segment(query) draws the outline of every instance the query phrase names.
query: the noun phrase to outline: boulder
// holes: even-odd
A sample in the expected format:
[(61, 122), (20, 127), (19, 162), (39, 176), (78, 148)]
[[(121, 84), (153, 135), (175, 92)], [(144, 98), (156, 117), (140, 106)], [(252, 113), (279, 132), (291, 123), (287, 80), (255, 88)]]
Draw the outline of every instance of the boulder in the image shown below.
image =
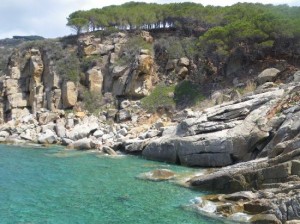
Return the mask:
[(38, 121), (40, 125), (44, 125), (49, 123), (52, 122), (57, 121), (55, 120), (59, 119), (59, 115), (57, 113), (53, 112), (52, 112), (46, 111), (48, 112), (38, 113), (37, 117), (38, 115)]
[(215, 91), (213, 94), (212, 92), (211, 99), (213, 101), (214, 105), (218, 105), (222, 103), (223, 103), (224, 99), (223, 97), (223, 93), (220, 91)]
[(58, 120), (57, 121), (55, 128), (56, 133), (58, 137), (62, 138), (66, 136), (65, 121), (66, 120), (60, 119)]
[(100, 68), (96, 67), (93, 68), (87, 71), (87, 77), (88, 85), (90, 92), (96, 93), (97, 94), (101, 94), (102, 90), (103, 80), (103, 76)]
[(0, 131), (0, 137), (6, 139), (10, 134), (8, 131)]
[(144, 41), (146, 41), (148, 43), (153, 43), (153, 38), (148, 31), (141, 31), (141, 34), (140, 34)]
[(277, 76), (280, 71), (281, 70), (279, 70), (275, 68), (270, 68), (266, 69), (259, 74), (257, 78), (257, 81), (260, 85), (265, 83), (266, 82), (271, 82), (275, 81), (275, 80)]
[(83, 138), (78, 140), (77, 140), (68, 145), (69, 148), (72, 148), (82, 150), (87, 150), (92, 149), (92, 146), (91, 139), (87, 138)]
[(107, 146), (103, 146), (102, 151), (107, 154), (113, 156), (119, 155), (113, 150), (113, 149)]
[(106, 111), (106, 117), (109, 119), (115, 119), (116, 115), (118, 111), (115, 109), (111, 109), (113, 108), (109, 109)]
[(114, 133), (110, 132), (111, 133), (105, 134), (102, 136), (103, 141), (107, 141), (107, 140), (115, 138), (114, 137)]
[(279, 220), (277, 218), (274, 214), (258, 214), (254, 216), (250, 219), (250, 221), (251, 223), (256, 224), (279, 224), (283, 223)]
[(128, 108), (131, 104), (129, 100), (125, 100), (121, 102), (120, 107), (121, 109), (125, 109)]
[(126, 136), (128, 133), (127, 129), (125, 128), (123, 128), (119, 130), (118, 129), (117, 133), (122, 136)]
[(104, 134), (105, 133), (101, 130), (96, 130), (93, 134), (94, 137), (99, 138), (103, 136)]
[(60, 143), (64, 146), (66, 146), (71, 145), (74, 141), (70, 139), (66, 138), (62, 138), (61, 142), (63, 143)]
[(129, 110), (124, 109), (120, 110), (117, 114), (117, 121), (119, 122), (123, 122), (131, 119), (131, 112)]
[(98, 45), (99, 49), (99, 53), (102, 55), (107, 55), (112, 51), (114, 50), (115, 46), (111, 44), (100, 44)]
[(178, 74), (181, 79), (185, 79), (188, 74), (189, 71), (187, 67), (182, 67), (178, 70)]
[(24, 130), (26, 131), (20, 134), (20, 138), (25, 140), (28, 141), (33, 142), (37, 142), (37, 134), (36, 130), (32, 129), (26, 129), (28, 130)]
[(92, 120), (90, 120), (86, 123), (83, 123), (75, 125), (74, 128), (69, 131), (66, 132), (66, 135), (69, 139), (76, 140), (88, 137), (90, 135), (94, 132), (99, 128), (99, 126), (97, 122), (92, 122)]
[(277, 151), (276, 145), (282, 142), (284, 142), (292, 139), (299, 134), (300, 130), (300, 111), (297, 112), (289, 115), (276, 132), (276, 134), (259, 155), (261, 157), (263, 157), (269, 154), (273, 155), (277, 153), (272, 151), (273, 149)]
[(77, 101), (78, 93), (77, 87), (76, 87), (75, 83), (71, 81), (68, 81), (64, 83), (62, 89), (62, 97), (63, 105), (65, 109), (74, 107)]
[(128, 66), (126, 65), (120, 66), (122, 65), (116, 65), (118, 66), (114, 66), (112, 70), (113, 77), (121, 77), (125, 72), (128, 68)]
[(141, 49), (140, 51), (140, 55), (150, 55), (150, 50), (146, 49)]
[(188, 67), (190, 63), (190, 60), (186, 57), (182, 57), (184, 58), (180, 58), (178, 62), (178, 65), (181, 66)]
[(53, 144), (57, 143), (57, 137), (55, 133), (49, 129), (46, 130), (38, 135), (38, 142), (41, 144)]
[(144, 137), (148, 138), (152, 138), (157, 136), (162, 133), (158, 130), (150, 130), (146, 132), (146, 136)]
[(124, 146), (125, 150), (126, 153), (135, 154), (141, 153), (144, 149), (148, 142), (147, 141), (139, 140), (130, 140), (132, 141), (128, 141), (122, 144), (126, 145)]
[(300, 82), (300, 71), (298, 71), (294, 73), (294, 82)]

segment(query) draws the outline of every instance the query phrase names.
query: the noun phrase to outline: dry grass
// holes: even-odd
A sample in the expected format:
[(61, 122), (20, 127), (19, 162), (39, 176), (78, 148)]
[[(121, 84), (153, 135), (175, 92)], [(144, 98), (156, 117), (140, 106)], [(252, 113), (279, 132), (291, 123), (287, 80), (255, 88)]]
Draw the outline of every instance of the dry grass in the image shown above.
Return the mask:
[(210, 98), (206, 99), (202, 101), (194, 107), (192, 107), (198, 110), (202, 110), (212, 107), (216, 105), (215, 102), (216, 101)]
[(256, 89), (257, 85), (256, 84), (253, 80), (248, 80), (246, 83), (246, 84), (245, 88), (241, 90), (241, 93), (242, 95), (247, 93), (252, 92)]

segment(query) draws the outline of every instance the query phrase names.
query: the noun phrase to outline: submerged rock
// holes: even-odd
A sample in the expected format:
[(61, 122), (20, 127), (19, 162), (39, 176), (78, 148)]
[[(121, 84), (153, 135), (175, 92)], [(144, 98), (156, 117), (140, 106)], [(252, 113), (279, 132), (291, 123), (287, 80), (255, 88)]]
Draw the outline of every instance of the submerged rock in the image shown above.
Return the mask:
[(119, 155), (111, 148), (106, 146), (103, 146), (102, 151), (107, 154), (113, 156)]
[(175, 177), (175, 173), (173, 171), (166, 169), (159, 169), (144, 173), (143, 173), (138, 176), (138, 178), (147, 180), (156, 181), (161, 181), (173, 179)]

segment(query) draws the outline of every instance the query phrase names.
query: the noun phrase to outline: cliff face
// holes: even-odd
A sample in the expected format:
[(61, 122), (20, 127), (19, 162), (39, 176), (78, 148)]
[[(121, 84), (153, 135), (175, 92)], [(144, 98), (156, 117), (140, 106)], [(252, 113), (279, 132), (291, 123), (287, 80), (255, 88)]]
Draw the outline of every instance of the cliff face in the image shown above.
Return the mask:
[(1, 64), (2, 75), (1, 80), (1, 92), (0, 117), (2, 121), (7, 121), (18, 117), (24, 109), (35, 115), (40, 111), (45, 109), (53, 112), (64, 109), (79, 111), (91, 109), (85, 105), (88, 97), (102, 102), (95, 102), (95, 107), (107, 103), (102, 99), (109, 93), (114, 99), (118, 99), (117, 110), (122, 100), (127, 99), (139, 99), (149, 95), (158, 83), (174, 86), (184, 80), (189, 80), (198, 85), (200, 91), (208, 95), (213, 95), (214, 91), (234, 86), (236, 88), (245, 87), (245, 81), (254, 78), (256, 74), (268, 67), (279, 68), (281, 81), (290, 80), (290, 76), (284, 77), (285, 75), (295, 71), (294, 67), (289, 65), (287, 61), (272, 59), (263, 60), (253, 64), (245, 63), (237, 56), (223, 65), (225, 74), (221, 75), (214, 74), (218, 71), (207, 59), (197, 57), (195, 38), (181, 36), (175, 33), (153, 33), (154, 37), (148, 32), (142, 31), (138, 33), (115, 33), (108, 35), (93, 33), (83, 35), (79, 37), (71, 37), (58, 40), (42, 40), (31, 42), (24, 46), (19, 44), (9, 58), (6, 68)]
[[(149, 95), (157, 78), (153, 56), (149, 50), (142, 49), (134, 55), (130, 55), (130, 61), (125, 63), (120, 61), (120, 57), (121, 53), (127, 54), (121, 50), (128, 40), (127, 34), (122, 33), (117, 33), (104, 38), (95, 38), (92, 34), (79, 38), (77, 44), (63, 50), (74, 51), (78, 58), (89, 61), (86, 68), (81, 71), (77, 71), (75, 75), (83, 77), (79, 80), (73, 80), (70, 74), (65, 74), (59, 66), (69, 66), (68, 64), (60, 65), (57, 61), (48, 51), (39, 46), (35, 46), (25, 49), (16, 49), (9, 59), (5, 75), (1, 77), (1, 120), (5, 121), (17, 118), (21, 114), (23, 110), (28, 110), (36, 116), (36, 113), (44, 109), (51, 111), (55, 111), (63, 109), (72, 109), (77, 106), (80, 100), (80, 91), (88, 91), (93, 94), (98, 95), (109, 93), (116, 97), (122, 96), (127, 98), (138, 97)], [(146, 39), (143, 41), (152, 41), (151, 36), (144, 32), (141, 38)]]

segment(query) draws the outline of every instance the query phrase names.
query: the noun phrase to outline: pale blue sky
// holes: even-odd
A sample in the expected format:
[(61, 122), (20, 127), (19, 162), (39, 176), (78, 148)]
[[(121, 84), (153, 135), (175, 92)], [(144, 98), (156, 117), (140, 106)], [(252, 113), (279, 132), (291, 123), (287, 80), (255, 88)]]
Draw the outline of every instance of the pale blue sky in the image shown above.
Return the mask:
[[(79, 10), (95, 8), (101, 8), (101, 7), (113, 4), (122, 4), (128, 1), (124, 0), (112, 0), (108, 1), (98, 0), (1, 0), (0, 7), (0, 39), (13, 36), (14, 35), (39, 35), (50, 38), (68, 35), (72, 33), (72, 30), (66, 26), (66, 19), (70, 13)], [(285, 1), (281, 0), (251, 0), (246, 2), (259, 2), (265, 4), (285, 4), (297, 6), (300, 6), (300, 0), (289, 0)], [(192, 1), (206, 5), (231, 5), (240, 1), (230, 0), (217, 0), (213, 1), (209, 0), (196, 0)], [(157, 1), (145, 0), (141, 2), (169, 3), (172, 2), (186, 2), (187, 0), (180, 1), (172, 0), (161, 0)]]

